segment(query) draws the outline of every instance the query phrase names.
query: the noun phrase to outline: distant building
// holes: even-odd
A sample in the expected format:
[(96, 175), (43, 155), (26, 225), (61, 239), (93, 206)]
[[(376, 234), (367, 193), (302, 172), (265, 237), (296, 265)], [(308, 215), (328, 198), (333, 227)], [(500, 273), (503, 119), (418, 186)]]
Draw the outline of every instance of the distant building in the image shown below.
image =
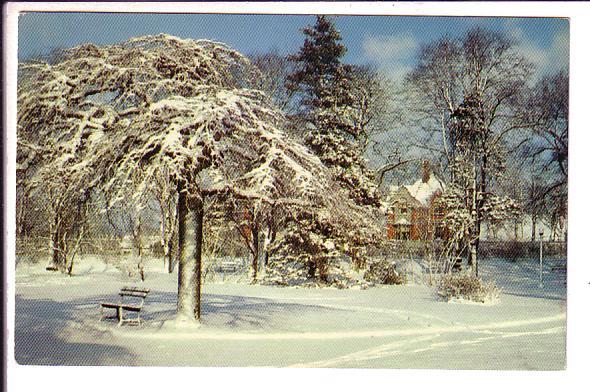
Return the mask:
[(387, 216), (387, 239), (404, 240), (424, 240), (447, 237), (441, 222), (445, 214), (436, 201), (444, 191), (445, 187), (444, 183), (431, 173), (429, 161), (423, 161), (422, 166), (422, 177), (411, 185), (392, 186), (386, 198)]

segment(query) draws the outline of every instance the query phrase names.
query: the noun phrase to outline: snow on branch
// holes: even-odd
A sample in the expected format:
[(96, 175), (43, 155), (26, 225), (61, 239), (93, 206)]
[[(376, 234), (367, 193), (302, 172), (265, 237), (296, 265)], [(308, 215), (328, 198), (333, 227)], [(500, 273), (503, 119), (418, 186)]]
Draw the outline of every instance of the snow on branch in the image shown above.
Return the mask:
[(89, 44), (65, 50), (56, 63), (21, 64), (19, 72), (18, 106), (19, 140), (31, 146), (43, 146), (42, 154), (34, 148), (20, 149), (19, 162), (31, 161), (30, 154), (36, 154), (33, 178), (41, 185), (50, 183), (59, 188), (65, 177), (74, 188), (85, 189), (101, 186), (111, 195), (111, 203), (133, 195), (138, 204), (155, 185), (157, 175), (164, 167), (175, 184), (182, 183), (191, 195), (197, 197), (214, 193), (230, 193), (253, 201), (257, 209), (270, 205), (296, 206), (309, 209), (322, 208), (327, 219), (348, 223), (347, 227), (364, 227), (365, 218), (359, 208), (352, 205), (321, 161), (306, 148), (290, 139), (282, 130), (285, 121), (282, 114), (274, 110), (263, 92), (247, 88), (256, 79), (257, 71), (244, 56), (223, 44), (202, 40), (185, 40), (165, 35), (134, 38), (121, 44), (101, 47)]

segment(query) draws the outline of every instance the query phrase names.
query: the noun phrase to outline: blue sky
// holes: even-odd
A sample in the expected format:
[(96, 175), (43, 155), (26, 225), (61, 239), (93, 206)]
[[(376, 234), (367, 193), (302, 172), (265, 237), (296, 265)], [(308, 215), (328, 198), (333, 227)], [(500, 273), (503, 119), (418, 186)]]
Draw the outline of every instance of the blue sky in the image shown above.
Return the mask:
[[(52, 48), (69, 47), (88, 42), (99, 44), (113, 44), (138, 35), (165, 33), (185, 38), (208, 39), (224, 42), (245, 54), (263, 52), (274, 49), (283, 54), (294, 53), (303, 42), (301, 28), (314, 22), (314, 16), (259, 15), (147, 14), (78, 13), (29, 13), (19, 16), (19, 60), (48, 53)], [(567, 67), (569, 59), (569, 24), (566, 19), (516, 18), (411, 17), (410, 17), (388, 16), (339, 16), (334, 19), (348, 49), (345, 61), (357, 64), (374, 63), (396, 80), (412, 67), (419, 46), (445, 35), (457, 35), (477, 25), (504, 32), (520, 42), (519, 49), (539, 68), (539, 74), (556, 71)]]

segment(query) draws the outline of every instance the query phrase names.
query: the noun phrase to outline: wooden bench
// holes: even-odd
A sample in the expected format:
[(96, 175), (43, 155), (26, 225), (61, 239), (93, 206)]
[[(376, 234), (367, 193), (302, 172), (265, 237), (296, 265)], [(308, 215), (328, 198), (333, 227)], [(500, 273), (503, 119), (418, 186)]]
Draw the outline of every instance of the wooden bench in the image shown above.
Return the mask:
[[(149, 289), (134, 287), (124, 287), (120, 290), (119, 295), (121, 298), (119, 303), (114, 303), (104, 302), (100, 304), (101, 321), (106, 317), (104, 314), (103, 309), (107, 308), (116, 309), (116, 315), (110, 318), (117, 318), (119, 326), (126, 322), (129, 323), (140, 325), (141, 323), (140, 313), (144, 304), (145, 299), (150, 291)], [(137, 318), (125, 318), (125, 312), (133, 312), (137, 313)], [(125, 301), (128, 297), (140, 299), (139, 301), (134, 303), (126, 303)]]

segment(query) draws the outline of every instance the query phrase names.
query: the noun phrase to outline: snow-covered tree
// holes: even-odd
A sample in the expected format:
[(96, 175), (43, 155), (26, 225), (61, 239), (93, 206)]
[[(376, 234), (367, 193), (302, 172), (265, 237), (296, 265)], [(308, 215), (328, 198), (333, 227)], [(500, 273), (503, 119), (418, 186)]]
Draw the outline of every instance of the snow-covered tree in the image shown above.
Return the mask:
[[(164, 172), (176, 190), (179, 254), (177, 319), (192, 322), (200, 317), (201, 259), (205, 198), (230, 197), (250, 201), (254, 211), (280, 208), (290, 211), (325, 209), (330, 211), (330, 219), (336, 222), (355, 218), (348, 209), (349, 204), (320, 160), (301, 145), (293, 141), (281, 130), (285, 121), (281, 113), (272, 109), (266, 96), (260, 91), (245, 88), (256, 71), (244, 56), (222, 44), (206, 41), (184, 40), (164, 35), (135, 38), (118, 45), (102, 46), (84, 45), (66, 51), (62, 61), (52, 64), (27, 64), (20, 68), (28, 75), (19, 88), (19, 138), (30, 144), (41, 145), (51, 141), (51, 154), (39, 162), (40, 171), (68, 170), (82, 191), (96, 186), (111, 194), (111, 205), (125, 198), (141, 203), (153, 187), (158, 186), (158, 179)], [(187, 226), (191, 221), (194, 227), (194, 255), (187, 255)]]
[[(372, 213), (372, 208), (379, 205), (377, 188), (363, 156), (363, 141), (362, 129), (355, 114), (352, 80), (353, 76), (352, 67), (342, 64), (341, 58), (347, 50), (341, 42), (341, 36), (330, 19), (324, 16), (318, 16), (315, 25), (304, 28), (305, 41), (298, 53), (289, 57), (295, 64), (295, 71), (288, 77), (287, 86), (300, 108), (295, 118), (305, 143), (331, 171), (336, 180), (348, 191), (349, 197), (356, 205), (367, 207), (367, 217)], [(309, 277), (316, 277), (316, 271), (325, 271), (325, 267), (318, 268), (318, 265), (327, 265), (327, 260), (333, 259), (335, 251), (332, 247), (333, 243), (342, 242), (332, 237), (333, 233), (323, 227), (321, 219), (315, 214), (296, 218), (306, 221), (306, 225), (299, 225), (283, 240), (292, 242), (282, 250), (294, 249), (299, 258), (306, 252)], [(354, 236), (348, 238), (350, 242), (345, 246), (354, 249), (366, 245), (368, 239)]]
[(456, 232), (463, 236), (462, 241), (466, 249), (469, 262), (477, 274), (477, 254), (479, 246), (481, 225), (486, 217), (486, 211), (491, 214), (494, 208), (512, 210), (512, 202), (493, 192), (505, 170), (508, 140), (516, 132), (525, 130), (531, 125), (520, 118), (515, 104), (524, 93), (531, 74), (531, 66), (516, 50), (515, 44), (500, 33), (474, 28), (458, 38), (447, 37), (423, 47), (420, 52), (418, 64), (407, 80), (409, 87), (417, 100), (414, 104), (420, 114), (430, 145), (440, 150), (446, 164), (449, 183), (463, 202), (455, 212), (463, 217), (464, 232)]
[(305, 121), (305, 143), (334, 173), (339, 182), (346, 187), (357, 204), (366, 205), (379, 205), (376, 188), (363, 156), (363, 122), (359, 122), (354, 109), (353, 68), (341, 62), (341, 58), (346, 52), (345, 46), (340, 43), (341, 37), (331, 20), (324, 16), (318, 16), (314, 26), (309, 26), (303, 30), (306, 38), (298, 53), (290, 57), (296, 65), (296, 70), (288, 78), (288, 89), (294, 92), (301, 105), (299, 114)]
[[(25, 197), (32, 197), (44, 204), (49, 224), (47, 231), (49, 235), (49, 248), (51, 252), (51, 262), (48, 269), (71, 274), (75, 256), (85, 232), (85, 226), (88, 216), (92, 193), (92, 181), (87, 178), (88, 171), (80, 162), (74, 150), (84, 148), (77, 140), (72, 141), (66, 132), (80, 132), (77, 127), (66, 123), (66, 119), (52, 105), (58, 106), (63, 103), (56, 99), (54, 91), (55, 86), (51, 83), (42, 87), (35, 85), (24, 75), (19, 90), (19, 127), (17, 133), (19, 147), (17, 153), (17, 172), (18, 182)], [(34, 109), (30, 108), (38, 101), (27, 94), (33, 91), (47, 100)], [(50, 125), (55, 120), (57, 130)], [(50, 161), (56, 164), (49, 166), (45, 164)], [(47, 124), (43, 120), (45, 115), (47, 119)]]

